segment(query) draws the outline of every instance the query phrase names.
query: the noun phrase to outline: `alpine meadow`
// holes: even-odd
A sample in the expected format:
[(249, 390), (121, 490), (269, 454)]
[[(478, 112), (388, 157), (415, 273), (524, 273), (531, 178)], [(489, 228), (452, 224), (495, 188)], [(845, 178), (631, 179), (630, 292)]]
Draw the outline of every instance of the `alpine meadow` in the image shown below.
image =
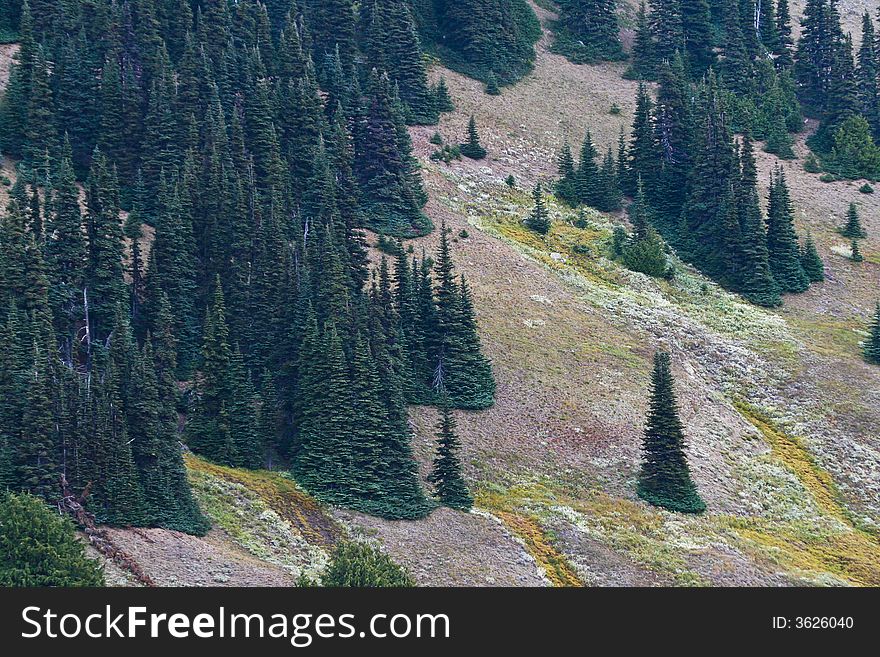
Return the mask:
[(880, 587), (880, 6), (863, 0), (0, 0), (0, 585), (8, 587), (270, 586), (275, 587)]

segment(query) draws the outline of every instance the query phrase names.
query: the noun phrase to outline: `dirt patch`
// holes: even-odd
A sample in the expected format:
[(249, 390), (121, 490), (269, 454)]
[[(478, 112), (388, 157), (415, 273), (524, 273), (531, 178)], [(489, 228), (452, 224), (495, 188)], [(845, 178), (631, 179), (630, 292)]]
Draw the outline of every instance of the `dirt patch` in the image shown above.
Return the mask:
[(546, 586), (548, 582), (538, 571), (537, 564), (521, 543), (517, 542), (498, 520), (490, 516), (474, 513), (464, 513), (440, 507), (425, 519), (417, 522), (388, 521), (357, 513), (342, 511), (337, 512), (337, 517), (351, 527), (354, 533), (377, 539), (387, 553), (409, 570), (420, 586)]
[[(288, 572), (258, 559), (234, 544), (223, 532), (214, 529), (202, 538), (173, 531), (158, 529), (109, 529), (108, 533), (113, 542), (128, 553), (137, 555), (138, 563), (158, 586), (293, 586), (297, 578)], [(110, 582), (119, 582), (116, 576), (112, 574)]]

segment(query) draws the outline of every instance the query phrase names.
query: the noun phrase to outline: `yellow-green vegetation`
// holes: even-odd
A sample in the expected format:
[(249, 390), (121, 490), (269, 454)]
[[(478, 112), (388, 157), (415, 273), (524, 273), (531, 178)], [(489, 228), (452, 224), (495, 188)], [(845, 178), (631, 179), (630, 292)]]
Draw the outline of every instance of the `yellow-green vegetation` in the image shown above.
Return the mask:
[(530, 209), (531, 197), (520, 191), (494, 187), (491, 193), (480, 197), (480, 204), (447, 199), (447, 204), (457, 212), (467, 215), (472, 225), (510, 245), (526, 257), (550, 269), (575, 288), (593, 306), (632, 315), (648, 309), (656, 313), (672, 313), (681, 321), (685, 319), (696, 322), (715, 333), (740, 341), (747, 341), (755, 351), (787, 363), (794, 361), (801, 344), (790, 332), (784, 320), (775, 313), (754, 306), (722, 288), (671, 255), (675, 275), (674, 280), (653, 279), (633, 272), (609, 258), (613, 225), (608, 216), (588, 208), (584, 209), (582, 227), (576, 227), (577, 213), (561, 205), (549, 194), (546, 199), (548, 212), (553, 221), (546, 237), (526, 228), (522, 221)]
[(527, 550), (545, 572), (547, 577), (555, 587), (573, 587), (584, 586), (575, 571), (562, 554), (553, 546), (549, 536), (542, 527), (537, 517), (532, 513), (519, 509), (516, 502), (521, 491), (506, 495), (504, 490), (496, 486), (478, 489), (475, 495), (475, 504), (488, 510), (503, 522), (506, 528), (523, 542)]
[(743, 517), (718, 517), (719, 526), (732, 530), (738, 537), (737, 546), (759, 559), (783, 568), (806, 579), (822, 583), (827, 572), (846, 584), (872, 586), (880, 585), (880, 545), (878, 537), (855, 525), (830, 474), (819, 465), (802, 440), (785, 432), (759, 410), (745, 403), (736, 402), (738, 411), (759, 430), (770, 446), (773, 456), (792, 472), (814, 502), (821, 515), (817, 518), (806, 518), (779, 522), (763, 518)]
[(860, 359), (860, 341), (864, 338), (864, 334), (859, 332), (863, 327), (854, 321), (837, 319), (831, 316), (809, 317), (788, 317), (788, 324), (807, 338), (804, 342), (808, 345), (810, 349), (820, 355), (835, 358)]
[[(476, 492), (475, 498), (479, 506), (489, 510), (504, 521), (509, 528), (526, 543), (530, 552), (547, 571), (548, 576), (557, 586), (563, 575), (551, 567), (558, 563), (564, 564), (563, 573), (568, 572), (580, 581), (574, 569), (548, 540), (546, 531), (541, 531), (542, 541), (534, 546), (529, 542), (535, 527), (540, 530), (542, 521), (560, 517), (588, 536), (599, 540), (624, 553), (641, 565), (669, 576), (672, 581), (683, 586), (701, 586), (709, 583), (689, 569), (683, 555), (685, 549), (701, 547), (703, 541), (695, 542), (692, 535), (685, 536), (680, 525), (684, 524), (691, 533), (699, 533), (699, 519), (681, 519), (673, 514), (654, 510), (641, 503), (615, 498), (597, 490), (581, 492), (575, 497), (564, 487), (548, 480), (516, 484), (506, 488), (496, 485), (485, 485)], [(553, 550), (552, 558), (541, 554), (538, 548), (545, 544)], [(510, 516), (529, 519), (530, 523), (511, 521)]]
[(282, 567), (297, 575), (304, 573), (311, 575), (318, 573), (327, 561), (327, 551), (340, 537), (340, 529), (313, 498), (302, 492), (288, 476), (277, 472), (241, 470), (216, 465), (189, 453), (185, 459), (192, 488), (201, 508), (211, 520), (213, 525), (220, 528), (236, 543), (258, 558)]

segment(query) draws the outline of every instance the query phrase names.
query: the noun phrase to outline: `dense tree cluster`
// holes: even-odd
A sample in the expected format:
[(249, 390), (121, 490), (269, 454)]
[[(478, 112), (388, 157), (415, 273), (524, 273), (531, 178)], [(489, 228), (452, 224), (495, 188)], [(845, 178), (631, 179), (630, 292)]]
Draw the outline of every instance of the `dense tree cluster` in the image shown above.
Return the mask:
[(621, 134), (616, 159), (610, 147), (601, 163), (588, 131), (577, 167), (567, 142), (558, 160), (557, 196), (572, 206), (585, 204), (604, 211), (618, 210), (623, 194), (636, 198), (628, 210), (636, 234), (630, 239), (622, 234), (615, 252), (629, 268), (655, 276), (668, 275), (662, 238), (677, 250), (679, 255), (754, 303), (767, 306), (780, 305), (782, 292), (803, 292), (811, 282), (824, 279), (824, 269), (811, 239), (802, 247), (794, 228), (794, 216), (785, 179), (781, 169), (772, 174), (767, 215), (762, 212), (757, 186), (758, 182), (752, 135), (747, 131), (740, 140), (733, 139), (729, 94), (710, 68), (697, 84), (689, 80), (684, 59), (678, 54), (662, 65), (656, 100), (643, 83), (639, 85), (629, 142)]
[(379, 0), (355, 4), (350, 1), (258, 3), (204, 0), (193, 13), (188, 2), (146, 0), (44, 3), (33, 14), (24, 0), (17, 26), (21, 44), (0, 109), (0, 147), (20, 163), (8, 207), (0, 220), (0, 320), (13, 347), (0, 353), (0, 478), (9, 487), (56, 499), (62, 474), (76, 493), (88, 490), (88, 508), (102, 523), (152, 525), (199, 533), (207, 527), (188, 489), (179, 432), (194, 451), (226, 465), (251, 468), (287, 461), (305, 488), (327, 501), (390, 517), (418, 517), (430, 509), (412, 455), (406, 405), (438, 401), (434, 383), (441, 376), (451, 407), (477, 409), (492, 405), (495, 386), (490, 365), (481, 352), (469, 285), (455, 271), (446, 230), (435, 259), (408, 257), (401, 246), (393, 274), (387, 261), (370, 271), (362, 227), (401, 237), (427, 233), (432, 225), (422, 211), (426, 197), (405, 124), (431, 122), (450, 105), (445, 83), (429, 88), (409, 3)]
[(566, 56), (575, 63), (589, 63), (605, 60), (619, 60), (625, 57), (619, 35), (616, 0), (558, 0), (559, 12), (559, 20), (555, 27), (555, 39), (552, 50)]
[(410, 0), (414, 8), (425, 46), (439, 54), (446, 65), (465, 74), (487, 82), (494, 77), (496, 84), (505, 85), (515, 82), (532, 69), (535, 58), (534, 45), (541, 36), (540, 24), (527, 0)]

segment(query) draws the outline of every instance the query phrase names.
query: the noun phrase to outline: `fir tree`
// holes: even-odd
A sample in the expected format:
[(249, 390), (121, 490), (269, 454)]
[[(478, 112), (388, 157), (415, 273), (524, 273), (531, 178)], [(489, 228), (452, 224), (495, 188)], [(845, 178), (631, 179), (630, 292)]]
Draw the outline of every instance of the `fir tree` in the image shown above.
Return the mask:
[(102, 569), (98, 561), (86, 557), (84, 543), (77, 538), (73, 524), (50, 508), (41, 500), (29, 495), (17, 495), (3, 490), (0, 494), (0, 578), (0, 586), (9, 587), (97, 587), (105, 585)]
[(644, 0), (640, 0), (636, 21), (635, 36), (631, 54), (631, 64), (625, 73), (624, 77), (640, 80), (652, 80), (655, 74), (656, 59), (654, 51), (654, 45)]
[(569, 57), (574, 63), (587, 63), (604, 60), (617, 60), (625, 58), (619, 38), (619, 29), (616, 11), (616, 2), (612, 0), (561, 0), (559, 4), (560, 9), (554, 50)]
[(861, 253), (858, 244), (857, 240), (853, 239), (851, 242), (851, 254), (850, 258), (853, 262), (858, 263), (863, 262), (864, 258)]
[(558, 160), (558, 170), (559, 178), (556, 183), (556, 193), (559, 198), (570, 206), (575, 207), (579, 204), (577, 194), (575, 165), (570, 146), (566, 138)]
[(440, 419), (437, 425), (437, 447), (432, 470), (428, 477), (428, 481), (435, 486), (436, 495), (441, 504), (450, 508), (467, 511), (473, 506), (473, 499), (462, 477), (460, 460), (458, 454), (460, 447), (458, 437), (456, 433), (456, 422), (445, 394), (441, 392)]
[(664, 352), (657, 352), (654, 357), (650, 405), (643, 442), (644, 456), (637, 489), (639, 496), (651, 504), (673, 511), (688, 513), (700, 513), (707, 509), (692, 480), (685, 452), (685, 440), (682, 423), (679, 419), (669, 354)]
[(769, 252), (769, 264), (775, 280), (784, 291), (793, 292), (803, 292), (809, 285), (809, 280), (800, 262), (798, 239), (795, 231), (793, 211), (788, 190), (782, 170), (778, 168), (771, 179), (767, 220), (767, 241)]
[(854, 239), (862, 239), (868, 235), (861, 224), (857, 208), (855, 203), (850, 203), (847, 213), (845, 225), (840, 230), (841, 235)]
[(474, 116), (472, 114), (468, 122), (467, 136), (467, 142), (461, 144), (460, 147), (461, 154), (469, 158), (477, 160), (484, 159), (487, 155), (486, 150), (482, 147)]
[(455, 106), (450, 95), (445, 77), (441, 77), (434, 89), (435, 97), (435, 104), (438, 111), (442, 113), (447, 113), (455, 110)]
[(800, 251), (800, 258), (803, 269), (811, 282), (820, 282), (824, 281), (824, 264), (819, 255), (814, 241), (810, 233), (808, 232), (805, 242)]
[(598, 153), (592, 141), (589, 129), (586, 133), (581, 149), (579, 164), (575, 178), (575, 187), (579, 202), (596, 208), (600, 205), (601, 185), (599, 177), (599, 169), (596, 162)]
[(533, 193), (533, 200), (534, 204), (531, 212), (524, 222), (527, 228), (542, 235), (549, 233), (551, 222), (545, 204), (543, 190), (540, 182), (536, 184)]
[(773, 53), (775, 57), (775, 63), (778, 69), (783, 70), (788, 70), (793, 66), (794, 62), (792, 53), (793, 45), (791, 23), (788, 0), (778, 0), (776, 8), (776, 20), (777, 46)]
[(880, 365), (880, 303), (878, 303), (874, 316), (869, 329), (869, 337), (863, 344), (863, 355), (866, 362), (873, 364)]

